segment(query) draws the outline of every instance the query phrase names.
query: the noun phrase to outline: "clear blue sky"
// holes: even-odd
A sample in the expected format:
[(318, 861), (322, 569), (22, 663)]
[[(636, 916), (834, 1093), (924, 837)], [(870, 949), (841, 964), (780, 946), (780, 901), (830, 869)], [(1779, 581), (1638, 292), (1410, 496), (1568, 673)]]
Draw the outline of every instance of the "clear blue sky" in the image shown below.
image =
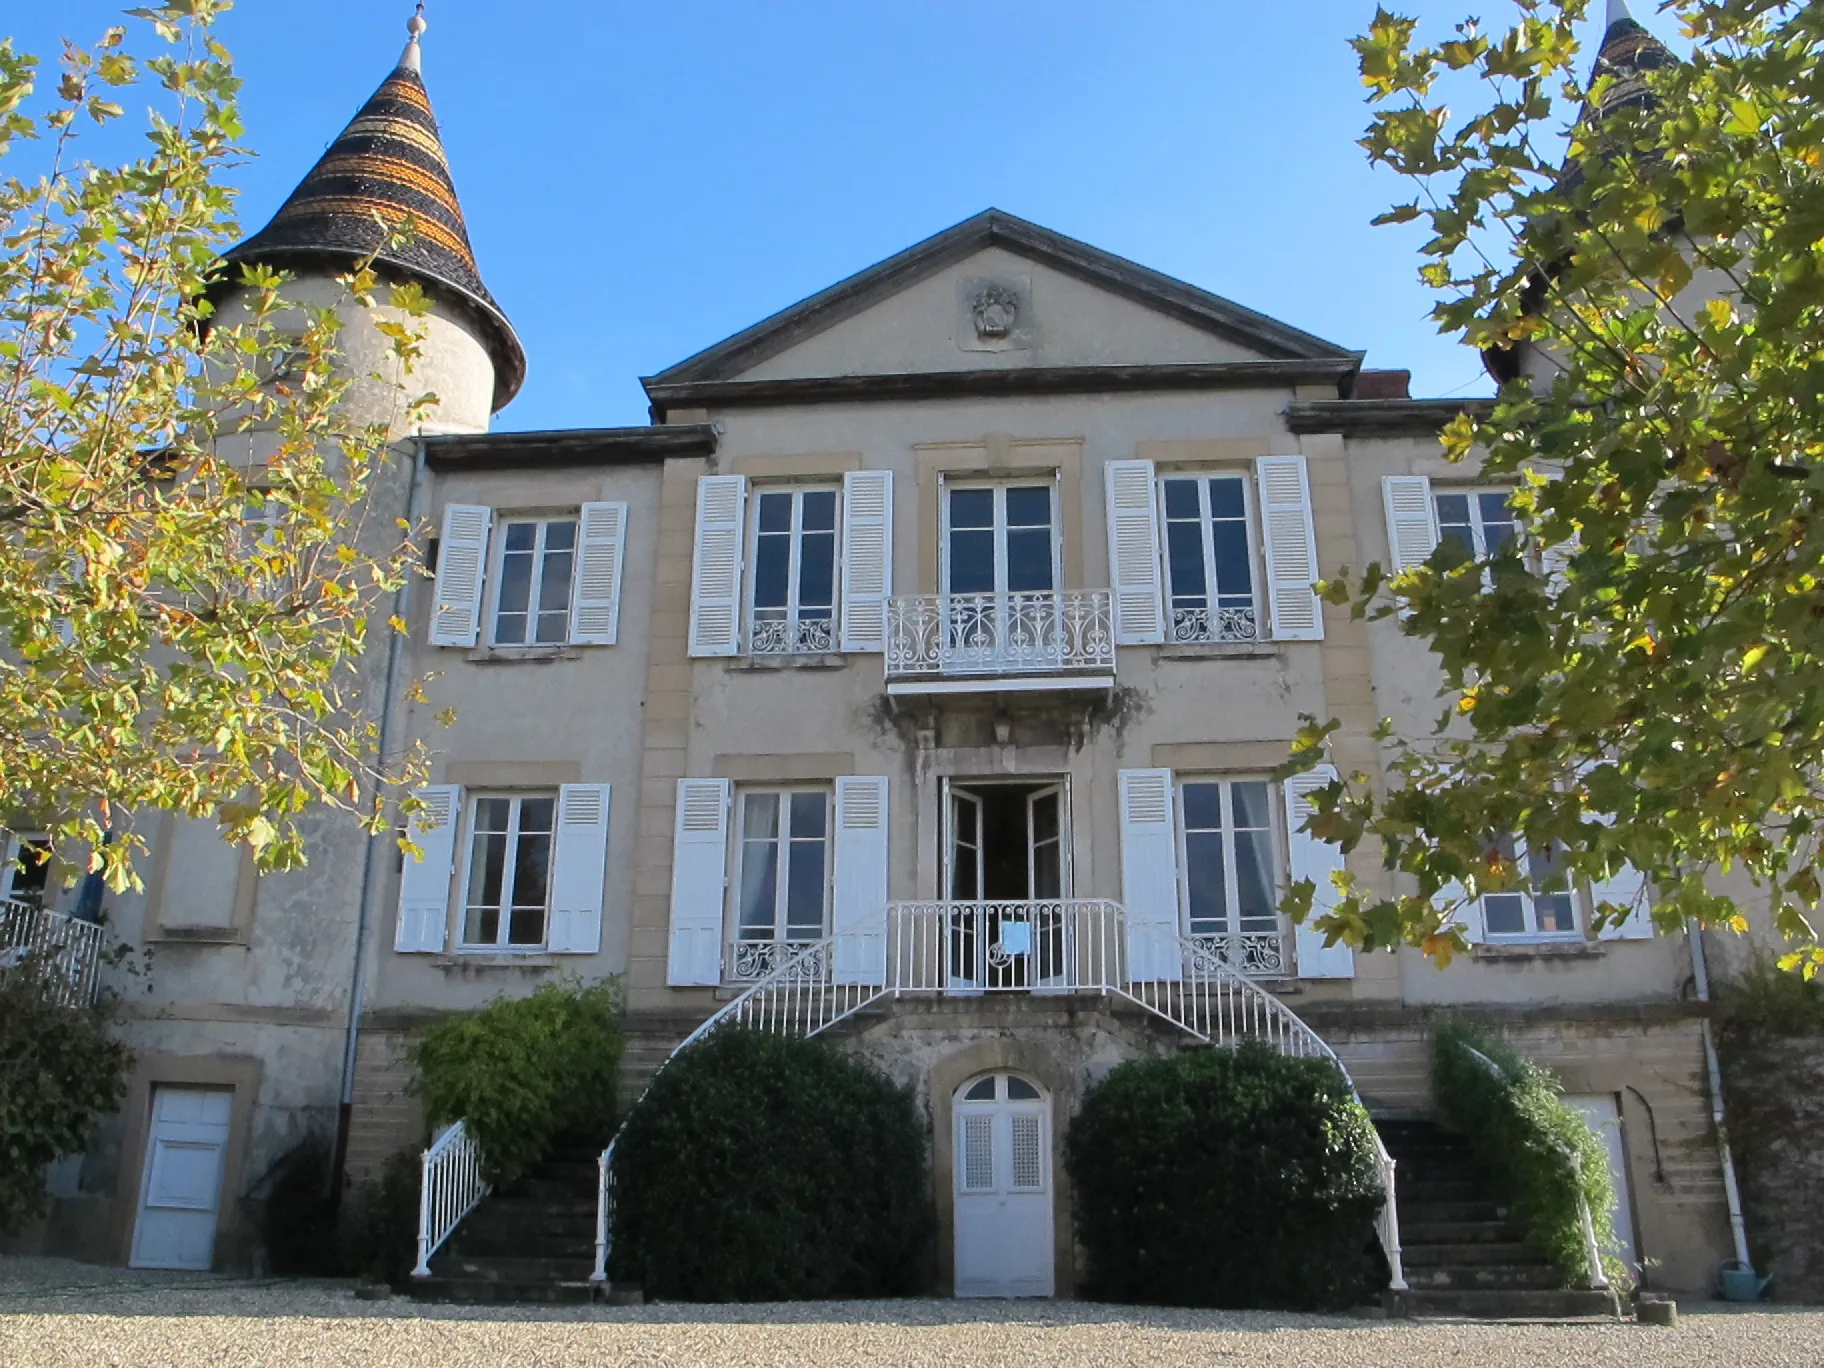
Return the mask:
[[(644, 423), (639, 375), (651, 373), (985, 207), (996, 206), (1191, 282), (1368, 355), (1368, 365), (1412, 368), (1417, 395), (1487, 392), (1476, 357), (1435, 333), (1415, 274), (1420, 231), (1368, 226), (1402, 188), (1354, 145), (1368, 118), (1348, 41), (1372, 16), (1373, 0), (766, 0), (571, 0), (431, 0), (424, 69), (485, 279), (519, 330), (531, 359), (528, 385), (496, 422), (503, 430)], [(248, 139), (261, 157), (241, 174), (243, 226), (260, 226), (397, 59), (411, 7), (400, 0), (244, 0), (220, 25), (244, 78)], [(62, 34), (92, 40), (119, 11), (98, 0), (13, 5), (0, 26), (27, 50), (49, 55)], [(1402, 7), (1442, 27), (1478, 7), (1493, 24), (1506, 8), (1460, 0), (1416, 0)]]

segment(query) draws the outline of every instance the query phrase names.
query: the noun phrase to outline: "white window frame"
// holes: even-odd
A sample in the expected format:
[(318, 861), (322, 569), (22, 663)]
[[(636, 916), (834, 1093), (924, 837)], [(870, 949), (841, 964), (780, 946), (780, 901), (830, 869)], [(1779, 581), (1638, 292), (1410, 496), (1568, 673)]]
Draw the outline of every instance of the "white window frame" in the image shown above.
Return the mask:
[[(1291, 977), (1292, 971), (1286, 921), (1277, 908), (1289, 880), (1289, 856), (1280, 813), (1279, 788), (1268, 775), (1251, 773), (1205, 773), (1174, 776), (1172, 821), (1177, 861), (1178, 928), (1181, 935), (1218, 955), (1235, 971), (1258, 977)], [(1185, 798), (1190, 787), (1220, 785), (1219, 801), (1222, 841), (1226, 930), (1218, 932), (1192, 930), (1189, 890), (1191, 863), (1188, 856)], [(1239, 906), (1233, 789), (1236, 783), (1259, 783), (1265, 792), (1272, 902), (1272, 927), (1243, 928)]]
[[(1254, 481), (1250, 472), (1218, 469), (1160, 471), (1156, 477), (1161, 589), (1165, 619), (1165, 642), (1172, 644), (1256, 642), (1267, 640), (1270, 634), (1265, 630), (1262, 595), (1265, 567), (1261, 554)], [(1214, 552), (1208, 483), (1214, 479), (1233, 479), (1241, 486), (1243, 495), (1243, 521), (1248, 549), (1252, 627), (1247, 633), (1223, 634), (1213, 622), (1203, 634), (1181, 635), (1176, 620), (1169, 537), (1170, 520), (1167, 512), (1165, 486), (1168, 481), (1194, 480), (1198, 489), (1200, 542), (1202, 547), (1207, 599), (1217, 598)], [(1206, 604), (1205, 615), (1221, 611), (1213, 604)]]
[[(834, 785), (816, 783), (743, 785), (737, 789), (730, 827), (731, 855), (727, 905), (725, 911), (726, 973), (733, 981), (749, 981), (780, 965), (803, 947), (831, 936), (836, 815)], [(822, 903), (819, 928), (814, 938), (791, 937), (788, 920), (790, 833), (789, 823), (793, 796), (813, 793), (824, 800)], [(744, 937), (742, 898), (746, 880), (747, 841), (745, 837), (747, 804), (755, 797), (777, 797), (779, 804), (779, 826), (773, 839), (774, 881), (773, 921), (768, 935)], [(820, 972), (828, 966), (813, 965), (810, 972)]]
[[(496, 509), (487, 566), (488, 582), (484, 587), (487, 628), (485, 639), (490, 648), (508, 650), (532, 649), (553, 650), (570, 645), (572, 616), (577, 590), (577, 575), (582, 553), (581, 508), (572, 510), (508, 512)], [(527, 610), (527, 641), (505, 643), (499, 639), (500, 605), (509, 530), (516, 525), (531, 523), (537, 526)], [(563, 636), (555, 642), (536, 641), (538, 619), (542, 613), (557, 611), (536, 606), (543, 581), (542, 568), (547, 555), (546, 538), (550, 524), (569, 521), (573, 528), (569, 585), (563, 612)]]
[[(499, 790), (465, 791), (461, 830), (461, 858), (455, 890), (455, 945), (461, 954), (546, 954), (550, 939), (560, 794), (556, 789)], [(527, 800), (549, 799), (552, 805), (552, 823), (540, 937), (536, 943), (509, 941), (513, 908), (511, 894), (523, 803)], [(482, 800), (511, 800), (496, 939), (490, 942), (470, 942), (466, 937), (470, 909), (469, 896), (471, 872), (476, 846), (476, 813)]]
[[(1443, 485), (1434, 483), (1430, 490), (1434, 514), (1438, 523), (1440, 544), (1448, 538), (1439, 500), (1447, 496), (1466, 496), (1470, 515), (1470, 531), (1475, 560), (1484, 560), (1488, 555), (1486, 531), (1487, 523), (1481, 508), (1481, 496), (1498, 493), (1502, 498), (1508, 525), (1513, 528), (1513, 537), (1517, 541), (1518, 536), (1511, 510), (1505, 508), (1505, 501), (1513, 496), (1514, 487), (1497, 485)], [(1452, 527), (1462, 526), (1453, 522)]]
[[(1047, 591), (1013, 591), (1006, 588), (1008, 578), (1006, 496), (1008, 489), (1048, 486), (1050, 493), (1049, 512), (1052, 594), (1063, 592), (1061, 482), (1058, 471), (1048, 475), (1041, 473), (1029, 476), (992, 479), (939, 477), (940, 543), (939, 570), (941, 591), (946, 595), (958, 592), (989, 594), (1003, 597), (1018, 593), (1038, 593)], [(980, 591), (954, 591), (951, 587), (951, 495), (958, 490), (990, 490), (994, 496), (994, 589)]]
[[(1564, 889), (1550, 891), (1536, 889), (1531, 885), (1532, 873), (1529, 852), (1523, 839), (1514, 837), (1511, 844), (1516, 866), (1522, 870), (1525, 881), (1520, 887), (1481, 895), (1477, 902), (1484, 940), (1490, 944), (1532, 944), (1585, 941), (1589, 910), (1579, 880), (1567, 877)], [(1490, 898), (1519, 898), (1525, 925), (1521, 931), (1496, 932), (1491, 928), (1489, 902)], [(1568, 899), (1571, 926), (1563, 930), (1541, 930), (1540, 900), (1559, 897)]]
[[(743, 643), (747, 654), (762, 657), (826, 654), (838, 652), (842, 609), (844, 499), (842, 486), (823, 483), (759, 484), (748, 489), (744, 553), (747, 570), (743, 596), (744, 630)], [(754, 596), (759, 582), (760, 509), (765, 498), (787, 494), (793, 499), (784, 644), (763, 649)], [(818, 623), (818, 619), (801, 620), (800, 581), (803, 528), (803, 495), (828, 492), (834, 499), (833, 525), (832, 580), (830, 613), (821, 635), (806, 625)]]

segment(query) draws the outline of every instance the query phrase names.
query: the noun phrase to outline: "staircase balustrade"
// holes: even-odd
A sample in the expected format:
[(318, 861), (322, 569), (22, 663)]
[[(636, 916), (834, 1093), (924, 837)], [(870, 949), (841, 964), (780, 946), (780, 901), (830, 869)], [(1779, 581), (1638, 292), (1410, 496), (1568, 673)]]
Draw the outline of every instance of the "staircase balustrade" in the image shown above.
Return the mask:
[(417, 1242), (418, 1259), (412, 1277), (430, 1277), (429, 1260), (491, 1188), (481, 1177), (481, 1149), (463, 1120), (459, 1120), (434, 1141), (422, 1155), (420, 1215)]
[[(1131, 928), (1121, 905), (1108, 899), (1013, 902), (894, 902), (872, 918), (798, 950), (699, 1025), (655, 1070), (654, 1079), (670, 1061), (723, 1025), (734, 1024), (784, 1035), (816, 1036), (883, 998), (1007, 993), (1096, 993), (1124, 998), (1205, 1043), (1227, 1047), (1255, 1041), (1292, 1058), (1326, 1058), (1340, 1071), (1359, 1101), (1350, 1073), (1325, 1041), (1271, 992), (1235, 971), (1206, 945), (1164, 928)], [(1386, 1198), (1376, 1226), (1395, 1290), (1405, 1290), (1395, 1195), (1396, 1164), (1375, 1130), (1377, 1169)], [(605, 1281), (612, 1243), (617, 1132), (598, 1160), (597, 1256), (592, 1280)], [(1136, 962), (1148, 978), (1129, 977)]]

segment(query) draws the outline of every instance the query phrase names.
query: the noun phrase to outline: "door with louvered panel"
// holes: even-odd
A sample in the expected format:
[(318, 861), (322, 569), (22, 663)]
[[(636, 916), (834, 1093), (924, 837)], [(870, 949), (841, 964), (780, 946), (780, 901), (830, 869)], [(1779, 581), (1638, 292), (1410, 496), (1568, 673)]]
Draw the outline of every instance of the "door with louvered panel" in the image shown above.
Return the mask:
[(1050, 1101), (1036, 1085), (1017, 1074), (993, 1074), (968, 1082), (956, 1094), (954, 1152), (955, 1296), (960, 1297), (1050, 1297), (1055, 1291)]

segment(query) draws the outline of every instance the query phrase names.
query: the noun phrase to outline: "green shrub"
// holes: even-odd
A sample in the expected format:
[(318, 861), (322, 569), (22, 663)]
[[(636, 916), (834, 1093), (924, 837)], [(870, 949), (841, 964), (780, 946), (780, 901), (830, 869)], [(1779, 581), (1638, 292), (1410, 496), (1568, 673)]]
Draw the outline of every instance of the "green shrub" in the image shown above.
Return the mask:
[(512, 1187), (562, 1140), (575, 1140), (605, 1146), (615, 1123), (618, 1067), (625, 1041), (619, 993), (609, 984), (586, 985), (545, 983), (524, 999), (500, 997), (479, 1011), (446, 1018), (427, 1029), (411, 1049), (418, 1073), (413, 1086), (422, 1098), (428, 1122), (435, 1126), (464, 1119), (481, 1147), (484, 1175), (497, 1186)]
[(1214, 1049), (1121, 1064), (1090, 1091), (1067, 1134), (1066, 1151), (1078, 1236), (1087, 1256), (1085, 1294), (1103, 1300), (1233, 1308), (1326, 1309), (1353, 1305), (1384, 1283), (1373, 1224), (1384, 1201), (1372, 1124), (1340, 1071), (1329, 1060), (1287, 1059), (1255, 1044), (1234, 1051)]
[(1717, 980), (1716, 1002), (1721, 1034), (1725, 1041), (1824, 1036), (1824, 978), (1805, 979), (1799, 972), (1782, 970), (1771, 956), (1758, 956), (1742, 972)]
[(864, 1061), (819, 1042), (725, 1027), (682, 1053), (661, 1071), (629, 1118), (615, 1150), (616, 1200), (612, 1273), (615, 1279), (642, 1283), (648, 1295), (689, 1301), (752, 1301), (899, 1295), (921, 1290), (929, 1284), (933, 1211), (923, 1121), (912, 1097)]
[[(1587, 1205), (1600, 1247), (1606, 1251), (1616, 1248), (1612, 1219), (1616, 1201), (1606, 1147), (1579, 1115), (1562, 1101), (1560, 1084), (1550, 1072), (1521, 1057), (1502, 1040), (1457, 1022), (1442, 1027), (1433, 1037), (1432, 1085), (1444, 1121), (1467, 1135), (1531, 1245), (1551, 1261), (1567, 1285), (1588, 1286), (1589, 1268), (1579, 1197)], [(1628, 1275), (1618, 1260), (1606, 1259), (1611, 1282), (1626, 1282)], [(1494, 1064), (1496, 1072), (1474, 1057), (1472, 1049)]]
[(416, 1264), (420, 1203), (421, 1150), (412, 1147), (388, 1157), (379, 1176), (358, 1185), (344, 1200), (339, 1214), (338, 1231), (341, 1269), (346, 1275), (402, 1287)]
[(110, 1013), (108, 1007), (80, 1008), (60, 1004), (46, 990), (46, 981), (31, 961), (21, 966), (0, 969), (0, 1233), (12, 1233), (47, 1210), (44, 1168), (59, 1157), (84, 1151), (95, 1123), (118, 1108), (134, 1058), (129, 1050), (109, 1033)]

